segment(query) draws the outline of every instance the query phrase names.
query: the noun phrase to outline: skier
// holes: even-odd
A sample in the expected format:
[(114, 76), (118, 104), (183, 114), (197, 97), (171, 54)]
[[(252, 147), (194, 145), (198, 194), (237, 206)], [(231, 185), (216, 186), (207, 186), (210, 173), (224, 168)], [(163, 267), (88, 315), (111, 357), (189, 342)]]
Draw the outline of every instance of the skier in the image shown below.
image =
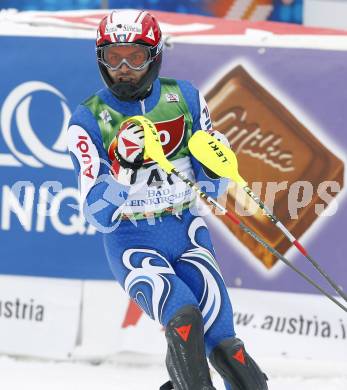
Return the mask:
[[(82, 207), (86, 219), (103, 233), (105, 251), (114, 276), (128, 294), (150, 317), (164, 326), (168, 346), (166, 364), (173, 387), (177, 390), (214, 390), (206, 357), (225, 380), (225, 388), (235, 390), (267, 390), (266, 377), (246, 351), (243, 342), (235, 337), (232, 308), (224, 282), (217, 263), (207, 227), (196, 206), (196, 195), (179, 179), (166, 174), (144, 155), (144, 129), (129, 118), (135, 115), (143, 115), (155, 123), (160, 135), (166, 157), (189, 178), (198, 182), (209, 195), (217, 197), (226, 190), (228, 182), (216, 176), (190, 155), (187, 143), (192, 134), (199, 129), (211, 131), (211, 122), (204, 98), (189, 82), (158, 77), (161, 66), (163, 43), (160, 27), (152, 15), (144, 11), (112, 11), (101, 20), (97, 32), (96, 51), (99, 70), (106, 87), (79, 105), (71, 118), (68, 131), (69, 150), (78, 176)], [(219, 132), (213, 134), (226, 145), (227, 141)]]

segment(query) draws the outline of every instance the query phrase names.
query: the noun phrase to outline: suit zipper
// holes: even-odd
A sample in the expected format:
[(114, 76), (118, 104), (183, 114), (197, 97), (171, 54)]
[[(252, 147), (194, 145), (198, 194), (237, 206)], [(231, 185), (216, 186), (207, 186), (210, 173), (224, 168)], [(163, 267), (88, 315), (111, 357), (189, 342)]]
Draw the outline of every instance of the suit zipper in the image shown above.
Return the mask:
[(145, 104), (144, 100), (140, 100), (142, 114), (144, 115), (146, 113), (145, 108)]

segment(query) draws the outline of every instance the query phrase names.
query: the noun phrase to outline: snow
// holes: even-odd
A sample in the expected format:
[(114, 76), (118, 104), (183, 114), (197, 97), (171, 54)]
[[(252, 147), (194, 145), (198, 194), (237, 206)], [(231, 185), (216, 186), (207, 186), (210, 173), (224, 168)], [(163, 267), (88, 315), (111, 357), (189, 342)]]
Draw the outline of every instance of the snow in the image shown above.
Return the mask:
[[(3, 356), (0, 359), (1, 388), (8, 390), (47, 390), (93, 390), (97, 389), (108, 390), (157, 390), (168, 379), (164, 364), (138, 364), (134, 358), (134, 364), (111, 361), (100, 364), (93, 364), (85, 362), (56, 362), (16, 359)], [(334, 365), (313, 362), (306, 364), (299, 362), (288, 365), (285, 359), (273, 361), (265, 360), (261, 362), (270, 379), (269, 390), (347, 390), (347, 372), (345, 365)], [(213, 371), (213, 381), (217, 390), (224, 390), (221, 379)], [(298, 375), (292, 375), (297, 367)]]

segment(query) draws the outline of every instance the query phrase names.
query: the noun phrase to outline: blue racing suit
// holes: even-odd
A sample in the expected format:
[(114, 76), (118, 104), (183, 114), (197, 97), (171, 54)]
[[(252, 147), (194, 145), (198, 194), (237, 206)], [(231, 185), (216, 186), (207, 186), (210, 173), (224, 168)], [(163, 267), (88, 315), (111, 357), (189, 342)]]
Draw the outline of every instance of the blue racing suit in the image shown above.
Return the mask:
[(192, 134), (199, 129), (207, 130), (211, 129), (211, 122), (204, 98), (189, 82), (159, 78), (154, 82), (150, 95), (141, 101), (127, 102), (119, 100), (106, 88), (101, 90), (77, 107), (70, 121), (68, 133), (69, 150), (78, 176), (82, 207), (87, 220), (103, 233), (105, 249), (110, 266), (116, 279), (132, 299), (152, 318), (165, 326), (179, 309), (187, 305), (196, 305), (203, 314), (205, 329), (205, 342), (207, 355), (221, 341), (234, 335), (232, 308), (226, 287), (215, 259), (215, 255), (206, 224), (196, 209), (196, 194), (176, 177), (166, 174), (152, 161), (148, 161), (137, 171), (131, 186), (125, 185), (118, 182), (110, 171), (117, 134), (121, 121), (135, 115), (144, 115), (156, 124), (167, 158), (188, 177), (198, 183), (210, 196), (217, 197), (225, 191), (228, 183), (226, 179), (214, 178), (207, 174), (207, 170), (189, 153), (187, 143)]

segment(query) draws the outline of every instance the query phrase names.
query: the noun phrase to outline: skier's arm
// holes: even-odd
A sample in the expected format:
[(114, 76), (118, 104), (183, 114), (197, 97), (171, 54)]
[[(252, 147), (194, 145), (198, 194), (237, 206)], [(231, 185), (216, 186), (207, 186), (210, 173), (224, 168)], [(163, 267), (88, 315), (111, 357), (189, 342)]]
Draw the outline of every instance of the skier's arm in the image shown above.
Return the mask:
[[(193, 133), (198, 130), (212, 131), (212, 124), (207, 105), (203, 95), (188, 82), (180, 82), (180, 86), (183, 94), (188, 104), (193, 120)], [(217, 198), (226, 191), (229, 183), (229, 179), (219, 177), (202, 165), (195, 157), (191, 156), (192, 165), (197, 182), (200, 183), (201, 188), (211, 196)], [(225, 138), (222, 134), (218, 133), (217, 138)], [(219, 139), (224, 143), (225, 139)]]
[(81, 198), (81, 206), (86, 220), (100, 231), (107, 232), (114, 223), (122, 205), (128, 197), (128, 193), (130, 188), (130, 184), (125, 182), (121, 183), (112, 172), (111, 164), (103, 144), (99, 127), (94, 117), (88, 109), (80, 104), (74, 113), (69, 123), (68, 136), (68, 146), (78, 180), (79, 187)]

